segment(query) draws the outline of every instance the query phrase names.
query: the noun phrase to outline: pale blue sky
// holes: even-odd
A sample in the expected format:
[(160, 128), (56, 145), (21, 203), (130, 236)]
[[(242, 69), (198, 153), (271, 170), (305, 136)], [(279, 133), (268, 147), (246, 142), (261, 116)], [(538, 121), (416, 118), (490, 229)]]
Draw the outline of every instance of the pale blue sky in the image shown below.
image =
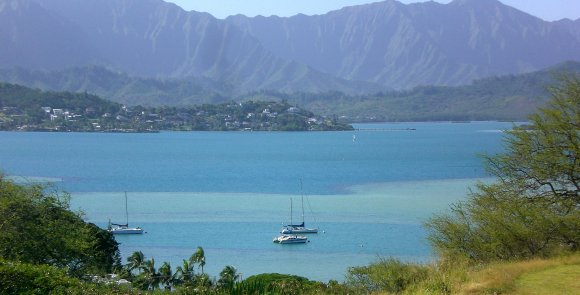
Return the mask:
[[(167, 2), (173, 2), (179, 5), (186, 10), (193, 10), (203, 12), (208, 12), (218, 18), (224, 18), (230, 15), (239, 14), (250, 16), (262, 15), (267, 16), (273, 15), (284, 16), (291, 16), (299, 13), (303, 13), (308, 15), (321, 14), (347, 6), (376, 2), (378, 0), (262, 0), (164, 0)], [(499, 0), (505, 4), (511, 6), (528, 13), (549, 21), (558, 20), (563, 18), (576, 19), (580, 18), (580, 0)], [(425, 2), (425, 0), (400, 0), (400, 2), (406, 3), (419, 2)], [(436, 2), (443, 3), (448, 3), (452, 0), (436, 0)]]

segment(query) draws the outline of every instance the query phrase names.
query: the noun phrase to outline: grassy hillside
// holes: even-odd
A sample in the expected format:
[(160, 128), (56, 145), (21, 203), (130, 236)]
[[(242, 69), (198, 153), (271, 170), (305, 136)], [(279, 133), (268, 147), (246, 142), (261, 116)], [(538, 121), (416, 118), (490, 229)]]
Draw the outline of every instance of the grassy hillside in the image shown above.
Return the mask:
[(535, 294), (539, 295), (580, 294), (580, 284), (578, 280), (580, 276), (580, 253), (575, 253), (552, 258), (497, 262), (485, 264), (475, 264), (456, 257), (452, 259), (441, 259), (432, 264), (424, 264), (404, 263), (395, 259), (383, 259), (364, 267), (355, 267), (348, 270), (346, 286), (355, 294), (398, 294), (417, 295), (451, 294), (464, 295), (487, 294)]
[(536, 272), (523, 274), (516, 282), (516, 293), (519, 294), (552, 294), (568, 294), (575, 293), (580, 294), (580, 268), (578, 264), (572, 265), (565, 264), (552, 267), (548, 269)]
[(481, 269), (468, 270), (466, 282), (460, 284), (457, 293), (462, 294), (548, 294), (552, 295), (563, 294), (580, 294), (580, 255), (579, 253), (574, 255), (550, 259), (536, 259), (528, 261), (496, 263), (486, 266)]

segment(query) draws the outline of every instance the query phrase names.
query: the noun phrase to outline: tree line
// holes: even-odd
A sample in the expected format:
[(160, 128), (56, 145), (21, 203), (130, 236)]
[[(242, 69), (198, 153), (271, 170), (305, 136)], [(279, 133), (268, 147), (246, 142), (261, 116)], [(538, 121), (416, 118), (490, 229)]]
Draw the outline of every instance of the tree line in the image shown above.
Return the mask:
[(153, 132), (162, 130), (187, 131), (319, 131), (352, 130), (352, 126), (338, 121), (336, 118), (319, 116), (307, 110), (290, 104), (284, 100), (230, 102), (175, 107), (167, 106), (146, 107), (142, 106), (128, 106), (106, 100), (88, 93), (48, 92), (12, 84), (0, 83), (0, 130), (39, 131), (58, 131), (107, 132)]

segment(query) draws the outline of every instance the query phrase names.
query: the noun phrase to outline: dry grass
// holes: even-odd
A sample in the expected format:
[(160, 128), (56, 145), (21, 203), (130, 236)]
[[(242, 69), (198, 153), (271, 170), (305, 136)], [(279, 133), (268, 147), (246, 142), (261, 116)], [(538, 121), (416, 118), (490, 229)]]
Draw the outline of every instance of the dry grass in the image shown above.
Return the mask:
[(516, 281), (516, 289), (514, 294), (523, 295), (533, 294), (536, 295), (563, 295), (580, 294), (580, 265), (576, 264), (577, 265), (561, 265), (556, 267), (533, 273), (525, 274)]
[[(458, 294), (537, 294), (535, 293), (526, 293), (525, 288), (529, 289), (528, 286), (542, 284), (539, 280), (552, 281), (554, 285), (562, 283), (565, 285), (560, 287), (566, 290), (574, 287), (574, 285), (569, 286), (563, 281), (559, 279), (564, 275), (572, 271), (576, 273), (580, 272), (580, 254), (570, 256), (551, 259), (536, 259), (522, 262), (504, 263), (494, 263), (486, 266), (481, 269), (468, 272), (468, 280), (458, 288)], [(568, 292), (567, 294), (576, 294), (580, 293), (572, 293)]]
[(574, 295), (580, 295), (580, 253), (572, 255), (548, 259), (538, 259), (515, 262), (498, 262), (484, 265), (477, 267), (469, 266), (466, 261), (454, 260), (441, 261), (437, 264), (425, 265), (427, 273), (423, 280), (410, 285), (400, 293), (389, 293), (385, 291), (372, 293), (373, 295), (394, 294), (416, 295), (455, 294), (467, 295), (478, 294), (546, 295), (555, 295), (559, 294)]

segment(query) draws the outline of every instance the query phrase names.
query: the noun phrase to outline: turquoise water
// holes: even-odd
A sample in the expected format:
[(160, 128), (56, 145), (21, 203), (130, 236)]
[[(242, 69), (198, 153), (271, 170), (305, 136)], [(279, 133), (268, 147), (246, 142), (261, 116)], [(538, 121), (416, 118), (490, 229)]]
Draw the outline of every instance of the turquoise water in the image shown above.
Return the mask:
[[(433, 258), (420, 223), (434, 213), (447, 209), (450, 203), (464, 198), (470, 185), (486, 176), (477, 154), (501, 152), (501, 131), (512, 127), (511, 123), (489, 122), (468, 123), (413, 123), (357, 125), (370, 131), (297, 133), (269, 132), (164, 132), (156, 134), (38, 133), (0, 132), (0, 166), (6, 174), (20, 177), (18, 181), (50, 181), (72, 193), (72, 207), (82, 209), (87, 220), (104, 227), (109, 220), (124, 221), (124, 190), (129, 194), (130, 224), (145, 227), (147, 234), (140, 236), (118, 236), (123, 257), (140, 249), (148, 257), (154, 257), (158, 264), (168, 260), (175, 268), (200, 245), (205, 249), (207, 260), (206, 271), (215, 277), (225, 265), (233, 265), (245, 276), (267, 272), (290, 273), (324, 281), (331, 279), (343, 280), (348, 266), (366, 265), (380, 257), (391, 256), (414, 261), (426, 261)], [(271, 242), (283, 223), (290, 220), (290, 197), (294, 200), (294, 220), (300, 219), (300, 178), (303, 183), (307, 225), (320, 227), (321, 233), (309, 236), (311, 243), (303, 245), (279, 245)]]

